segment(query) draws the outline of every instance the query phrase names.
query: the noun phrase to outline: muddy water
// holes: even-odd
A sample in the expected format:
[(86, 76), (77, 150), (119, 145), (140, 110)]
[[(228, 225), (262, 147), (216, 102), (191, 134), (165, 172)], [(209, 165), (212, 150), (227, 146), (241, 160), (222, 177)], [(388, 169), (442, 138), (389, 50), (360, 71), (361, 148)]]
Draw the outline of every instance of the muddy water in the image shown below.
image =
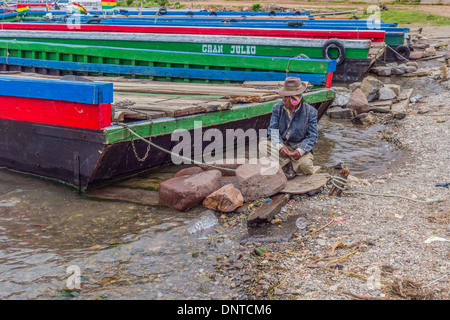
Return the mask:
[[(213, 277), (214, 264), (239, 245), (239, 240), (246, 236), (247, 230), (225, 225), (211, 212), (199, 207), (185, 213), (175, 212), (163, 207), (147, 207), (123, 202), (90, 200), (66, 187), (52, 182), (0, 169), (0, 299), (230, 299), (234, 297), (226, 278)], [(316, 163), (326, 170), (341, 162), (358, 175), (382, 167), (395, 152), (388, 143), (375, 137), (378, 132), (385, 129), (380, 125), (365, 127), (353, 125), (347, 121), (331, 121), (325, 117), (320, 121), (320, 141), (315, 150)], [(80, 290), (68, 291), (68, 286), (76, 289), (80, 282)], [(177, 168), (167, 168), (163, 170), (173, 171)]]

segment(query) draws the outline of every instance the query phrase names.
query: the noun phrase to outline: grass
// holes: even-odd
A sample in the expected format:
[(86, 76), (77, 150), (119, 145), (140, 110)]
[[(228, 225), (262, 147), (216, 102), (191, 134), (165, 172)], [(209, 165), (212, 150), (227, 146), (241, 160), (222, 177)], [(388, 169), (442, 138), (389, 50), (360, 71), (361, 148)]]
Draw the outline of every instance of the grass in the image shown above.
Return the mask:
[[(400, 25), (417, 24), (429, 24), (435, 26), (450, 26), (450, 17), (446, 17), (432, 14), (421, 10), (397, 8), (393, 8), (386, 11), (381, 11), (381, 19), (384, 22), (396, 22)], [(366, 14), (362, 16), (358, 15), (362, 20), (370, 16)]]

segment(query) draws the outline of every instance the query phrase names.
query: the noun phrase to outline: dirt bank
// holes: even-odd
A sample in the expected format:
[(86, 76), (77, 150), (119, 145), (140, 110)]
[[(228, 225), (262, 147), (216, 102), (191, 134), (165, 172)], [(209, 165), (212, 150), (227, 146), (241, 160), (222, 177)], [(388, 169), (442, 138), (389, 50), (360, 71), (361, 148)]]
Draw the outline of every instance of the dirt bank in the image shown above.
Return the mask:
[[(208, 0), (203, 1), (178, 1), (185, 6), (203, 7), (212, 6), (217, 6), (235, 9), (246, 7), (251, 8), (253, 4), (258, 3), (262, 5), (275, 5), (287, 8), (294, 8), (298, 9), (303, 8), (326, 8), (326, 1), (320, 2), (296, 1), (292, 0), (274, 1), (269, 1), (263, 0), (259, 1), (240, 1)], [(450, 17), (450, 5), (393, 5), (389, 4), (387, 8), (408, 8), (419, 9), (433, 14)], [(364, 4), (346, 3), (333, 3), (328, 3), (328, 8), (357, 9), (355, 10), (362, 11), (371, 3)]]

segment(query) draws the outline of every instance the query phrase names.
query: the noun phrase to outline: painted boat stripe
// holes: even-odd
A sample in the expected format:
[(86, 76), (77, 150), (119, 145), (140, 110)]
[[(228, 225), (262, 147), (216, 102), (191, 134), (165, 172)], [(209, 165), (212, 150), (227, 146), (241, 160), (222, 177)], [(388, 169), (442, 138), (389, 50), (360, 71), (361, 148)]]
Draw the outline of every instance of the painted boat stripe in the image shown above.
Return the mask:
[[(202, 79), (213, 80), (246, 81), (255, 81), (263, 79), (267, 81), (283, 81), (286, 77), (286, 72), (280, 72), (235, 71), (221, 70), (194, 69), (176, 68), (152, 67), (121, 65), (98, 64), (90, 63), (89, 64), (74, 62), (67, 62), (21, 58), (12, 58), (0, 57), (0, 63), (4, 64), (54, 69), (87, 72), (94, 72), (154, 76), (182, 78)], [(295, 76), (300, 77), (303, 81), (307, 81), (314, 85), (325, 85), (326, 74), (289, 73), (289, 76)], [(331, 64), (336, 63), (332, 60)]]
[[(82, 32), (75, 32), (67, 31), (63, 32), (41, 31), (29, 31), (25, 34), (21, 31), (10, 31), (0, 30), (0, 37), (17, 38), (23, 37), (30, 38), (45, 38), (68, 39), (110, 40), (121, 41), (163, 42), (174, 42), (205, 43), (253, 45), (287, 46), (296, 47), (322, 47), (327, 39), (278, 38), (264, 37), (251, 37), (245, 36), (241, 37), (229, 36), (205, 35), (179, 35), (175, 34), (170, 37), (162, 34), (132, 33), (118, 33), (106, 32), (102, 33)], [(369, 49), (371, 40), (350, 40), (342, 39), (345, 48), (360, 49)]]
[(125, 26), (103, 25), (82, 25), (62, 24), (10, 23), (3, 23), (1, 29), (8, 30), (37, 30), (70, 31), (83, 32), (81, 31), (96, 32), (128, 32), (149, 33), (180, 34), (199, 34), (222, 35), (251, 36), (282, 37), (314, 38), (369, 39), (375, 42), (383, 42), (385, 37), (385, 32), (373, 30), (369, 31), (343, 30), (318, 30), (304, 29), (300, 30), (278, 29), (238, 28), (212, 27), (195, 27), (159, 26)]
[[(18, 78), (14, 77), (0, 76), (0, 96), (7, 96), (28, 98), (49, 99), (49, 100), (64, 101), (96, 105), (112, 103), (113, 99), (113, 87), (112, 83), (82, 82), (41, 79)], [(3, 61), (6, 62), (6, 57), (2, 57)], [(7, 62), (11, 62), (11, 58), (9, 58)]]

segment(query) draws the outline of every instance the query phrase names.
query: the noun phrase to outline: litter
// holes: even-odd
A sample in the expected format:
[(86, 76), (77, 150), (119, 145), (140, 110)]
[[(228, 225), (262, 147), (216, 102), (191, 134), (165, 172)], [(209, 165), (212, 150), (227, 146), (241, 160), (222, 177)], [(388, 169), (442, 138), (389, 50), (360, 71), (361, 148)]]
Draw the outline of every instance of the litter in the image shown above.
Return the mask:
[(450, 242), (450, 240), (448, 239), (447, 239), (440, 237), (434, 236), (429, 237), (426, 241), (425, 239), (424, 243), (429, 244), (436, 241), (449, 242)]
[(450, 184), (450, 182), (446, 182), (448, 183), (438, 183), (434, 186), (438, 187), (442, 187), (449, 188)]
[(306, 219), (302, 217), (300, 217), (296, 220), (296, 224), (297, 228), (301, 229), (305, 229), (307, 225)]
[(348, 217), (335, 217), (334, 220), (336, 222), (341, 222), (346, 220), (350, 218)]

